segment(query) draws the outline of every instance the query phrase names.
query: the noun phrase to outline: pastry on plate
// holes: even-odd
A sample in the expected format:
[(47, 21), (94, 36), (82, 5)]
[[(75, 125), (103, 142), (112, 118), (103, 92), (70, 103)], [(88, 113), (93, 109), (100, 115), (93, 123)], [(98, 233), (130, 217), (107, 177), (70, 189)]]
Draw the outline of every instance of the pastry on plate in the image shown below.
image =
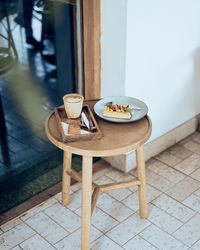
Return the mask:
[(132, 114), (132, 109), (130, 105), (124, 106), (125, 105), (111, 104), (107, 104), (104, 111), (103, 112), (103, 116), (112, 118), (123, 119), (130, 119)]

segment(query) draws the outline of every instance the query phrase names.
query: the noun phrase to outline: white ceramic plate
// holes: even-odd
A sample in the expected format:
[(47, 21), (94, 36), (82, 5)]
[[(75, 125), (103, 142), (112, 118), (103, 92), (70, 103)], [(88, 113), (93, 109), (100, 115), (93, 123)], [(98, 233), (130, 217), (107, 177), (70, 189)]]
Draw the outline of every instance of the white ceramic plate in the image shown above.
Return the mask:
[[(101, 118), (108, 121), (112, 122), (121, 123), (126, 123), (136, 121), (142, 118), (147, 114), (148, 110), (148, 108), (146, 104), (140, 100), (135, 98), (123, 96), (111, 96), (113, 97), (108, 97), (104, 98), (97, 102), (94, 106), (94, 110), (97, 115)], [(133, 109), (131, 118), (129, 120), (125, 119), (121, 119), (111, 118), (103, 116), (103, 112), (105, 109), (107, 103), (109, 103), (112, 102), (115, 104), (127, 106), (127, 105), (131, 105)]]

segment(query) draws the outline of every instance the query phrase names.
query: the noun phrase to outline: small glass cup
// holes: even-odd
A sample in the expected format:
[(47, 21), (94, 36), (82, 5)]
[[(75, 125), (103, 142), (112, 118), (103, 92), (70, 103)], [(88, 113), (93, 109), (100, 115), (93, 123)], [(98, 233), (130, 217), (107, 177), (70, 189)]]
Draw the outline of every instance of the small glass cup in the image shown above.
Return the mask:
[(63, 100), (65, 108), (66, 113), (68, 118), (73, 119), (79, 118), (82, 110), (83, 103), (84, 97), (82, 95), (78, 94), (74, 93), (76, 94), (68, 94), (64, 96), (63, 95)]

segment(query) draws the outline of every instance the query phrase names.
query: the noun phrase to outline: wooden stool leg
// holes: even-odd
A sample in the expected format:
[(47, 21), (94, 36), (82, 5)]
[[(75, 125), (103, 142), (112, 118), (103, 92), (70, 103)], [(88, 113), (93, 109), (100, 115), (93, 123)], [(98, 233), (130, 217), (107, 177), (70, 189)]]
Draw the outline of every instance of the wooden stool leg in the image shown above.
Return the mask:
[(84, 156), (83, 155), (82, 172), (82, 219), (81, 238), (81, 249), (84, 250), (89, 250), (90, 248), (90, 241), (91, 221), (91, 200), (92, 180), (92, 157)]
[(144, 150), (144, 145), (143, 145), (136, 149), (136, 153), (137, 167), (138, 178), (141, 184), (138, 186), (139, 204), (140, 212), (140, 216), (143, 218), (147, 218), (148, 216), (148, 212), (146, 196), (146, 184), (145, 167)]
[(70, 171), (71, 169), (72, 153), (64, 151), (63, 154), (63, 164), (62, 181), (62, 203), (65, 207), (68, 203), (69, 204), (70, 195), (71, 177), (71, 176), (67, 174), (67, 171)]

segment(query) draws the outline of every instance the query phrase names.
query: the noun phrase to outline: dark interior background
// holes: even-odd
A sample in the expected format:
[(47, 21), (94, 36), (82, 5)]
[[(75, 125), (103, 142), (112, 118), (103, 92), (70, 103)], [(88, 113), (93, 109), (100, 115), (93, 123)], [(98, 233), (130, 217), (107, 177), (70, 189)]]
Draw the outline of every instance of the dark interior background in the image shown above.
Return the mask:
[[(0, 3), (0, 98), (0, 140), (1, 144), (0, 151), (0, 202), (3, 212), (9, 208), (5, 203), (5, 199), (10, 200), (14, 199), (12, 194), (38, 177), (51, 171), (59, 165), (62, 161), (62, 152), (50, 143), (46, 137), (44, 127), (46, 117), (55, 107), (62, 104), (62, 95), (75, 91), (74, 37), (73, 18), (73, 6), (59, 1), (33, 1), (31, 16), (32, 40), (27, 40), (27, 24), (30, 27), (28, 19), (23, 17), (27, 14), (22, 0), (1, 0)], [(20, 199), (25, 200), (31, 195), (35, 194), (33, 184), (28, 187), (24, 188), (24, 192), (29, 194)], [(50, 181), (46, 175), (43, 180), (40, 180), (41, 188), (44, 189), (49, 186), (44, 184), (44, 180), (50, 184)], [(13, 37), (14, 42), (10, 47), (9, 42), (10, 36)], [(17, 54), (13, 53), (13, 44), (16, 47)], [(59, 181), (56, 177), (51, 185)], [(2, 48), (6, 48), (7, 55)], [(13, 196), (19, 195), (16, 192)], [(24, 0), (28, 3), (30, 0)], [(13, 59), (14, 63), (10, 63)], [(37, 189), (37, 192), (42, 191)]]

